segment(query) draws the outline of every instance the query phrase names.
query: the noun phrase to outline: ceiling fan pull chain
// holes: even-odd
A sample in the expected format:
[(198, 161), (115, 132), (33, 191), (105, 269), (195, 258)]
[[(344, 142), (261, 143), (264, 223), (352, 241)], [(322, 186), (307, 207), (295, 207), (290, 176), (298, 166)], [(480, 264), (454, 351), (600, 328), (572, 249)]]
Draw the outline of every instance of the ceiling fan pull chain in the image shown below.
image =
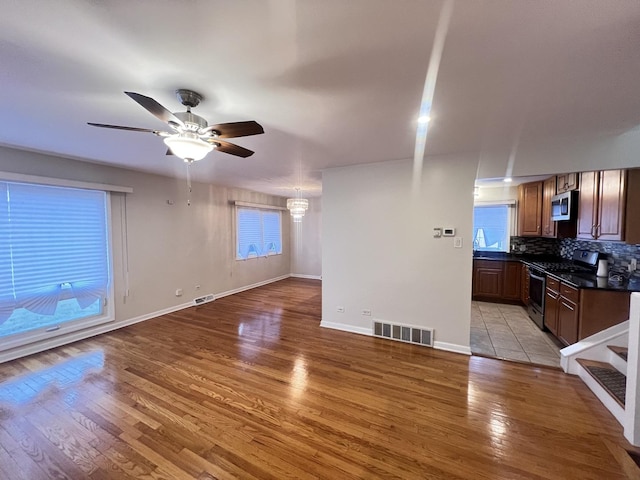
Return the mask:
[(187, 196), (187, 205), (190, 206), (191, 204), (191, 198), (192, 188), (190, 171), (190, 167), (192, 162), (188, 162), (186, 163), (187, 167), (187, 185), (188, 189)]

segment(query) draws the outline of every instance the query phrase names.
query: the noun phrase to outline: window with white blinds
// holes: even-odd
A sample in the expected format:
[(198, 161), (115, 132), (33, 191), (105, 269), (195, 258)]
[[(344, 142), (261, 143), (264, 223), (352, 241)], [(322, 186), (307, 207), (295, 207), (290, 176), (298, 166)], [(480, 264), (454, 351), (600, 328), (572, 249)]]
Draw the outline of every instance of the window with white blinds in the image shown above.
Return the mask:
[(281, 211), (267, 210), (255, 208), (237, 207), (237, 240), (236, 259), (246, 259), (254, 257), (282, 254)]
[(0, 339), (39, 329), (54, 331), (63, 323), (102, 315), (109, 288), (109, 255), (107, 217), (107, 194), (103, 191), (8, 182), (0, 182)]

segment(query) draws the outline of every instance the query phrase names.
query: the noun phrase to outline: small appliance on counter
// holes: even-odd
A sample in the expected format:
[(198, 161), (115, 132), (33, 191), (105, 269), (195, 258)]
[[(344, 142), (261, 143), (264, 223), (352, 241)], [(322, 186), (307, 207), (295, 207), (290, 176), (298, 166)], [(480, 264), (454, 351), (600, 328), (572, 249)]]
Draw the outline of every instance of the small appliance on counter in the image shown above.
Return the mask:
[(608, 261), (606, 257), (600, 256), (598, 259), (598, 266), (596, 274), (597, 277), (607, 277), (608, 279), (609, 273), (609, 268)]

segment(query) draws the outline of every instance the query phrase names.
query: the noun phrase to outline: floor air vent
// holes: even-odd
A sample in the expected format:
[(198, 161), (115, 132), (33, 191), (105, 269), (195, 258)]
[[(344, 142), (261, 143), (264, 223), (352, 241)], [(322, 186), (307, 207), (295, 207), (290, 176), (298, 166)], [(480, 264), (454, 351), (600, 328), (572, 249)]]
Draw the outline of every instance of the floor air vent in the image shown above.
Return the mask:
[(194, 303), (195, 305), (199, 305), (213, 301), (215, 298), (213, 294), (208, 294), (208, 295), (201, 297), (196, 298), (194, 299)]
[(433, 329), (406, 325), (393, 324), (379, 321), (374, 321), (373, 328), (373, 336), (404, 342), (416, 344), (424, 346), (433, 346)]

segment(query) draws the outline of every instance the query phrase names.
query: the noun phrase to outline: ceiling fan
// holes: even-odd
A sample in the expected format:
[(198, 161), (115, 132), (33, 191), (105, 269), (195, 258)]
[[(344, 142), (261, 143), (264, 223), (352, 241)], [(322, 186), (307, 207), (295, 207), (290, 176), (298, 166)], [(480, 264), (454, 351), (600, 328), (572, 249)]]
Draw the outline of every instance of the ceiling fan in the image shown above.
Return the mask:
[(192, 113), (190, 109), (198, 106), (203, 97), (196, 92), (186, 89), (179, 89), (175, 92), (178, 99), (186, 108), (186, 112), (171, 112), (152, 98), (133, 92), (123, 92), (152, 114), (167, 124), (172, 131), (165, 131), (88, 122), (91, 126), (131, 131), (152, 133), (163, 138), (164, 142), (168, 147), (166, 155), (175, 155), (182, 159), (189, 164), (201, 159), (214, 149), (221, 152), (245, 158), (250, 156), (255, 152), (222, 139), (263, 134), (264, 130), (262, 126), (254, 121), (233, 122), (210, 125), (204, 118)]

